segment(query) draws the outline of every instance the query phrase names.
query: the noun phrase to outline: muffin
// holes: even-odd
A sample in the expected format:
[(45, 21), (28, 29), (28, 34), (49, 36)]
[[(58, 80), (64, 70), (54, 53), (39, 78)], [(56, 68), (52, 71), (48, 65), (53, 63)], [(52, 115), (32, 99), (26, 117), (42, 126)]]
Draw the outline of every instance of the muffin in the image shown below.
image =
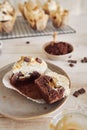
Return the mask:
[(52, 104), (56, 102), (62, 100), (60, 99), (64, 99), (69, 95), (70, 91), (70, 81), (68, 77), (61, 74), (59, 74), (50, 70), (47, 65), (45, 61), (41, 59), (36, 57), (36, 58), (28, 56), (22, 56), (21, 59), (14, 63), (13, 67), (12, 67), (11, 71), (7, 72), (3, 78), (3, 82), (4, 86), (8, 88), (16, 91), (20, 94), (24, 96), (32, 101), (34, 101), (38, 103), (43, 103)]
[(51, 11), (56, 11), (59, 5), (53, 0), (48, 0), (48, 1), (44, 3), (43, 7), (43, 11), (44, 10), (46, 14), (50, 14)]
[(13, 30), (13, 26), (14, 26), (17, 14), (17, 13), (14, 8), (8, 1), (4, 1), (1, 5), (0, 3), (0, 32), (4, 31), (4, 32), (8, 33), (12, 31)]
[(48, 13), (50, 18), (50, 19), (52, 22), (53, 26), (57, 28), (61, 26), (66, 23), (67, 20), (66, 20), (69, 13), (68, 10), (64, 9), (61, 8), (60, 4), (56, 2), (53, 0), (49, 0), (43, 5), (43, 9), (47, 15)]
[(65, 24), (66, 24), (68, 15), (69, 14), (68, 10), (65, 9), (63, 10), (62, 11), (60, 7), (55, 11), (50, 12), (50, 18), (52, 22), (53, 26), (57, 28)]
[(19, 4), (19, 9), (20, 11), (24, 17), (28, 22), (32, 29), (36, 30), (41, 31), (45, 29), (48, 21), (49, 16), (46, 14), (45, 13), (41, 7), (36, 3), (31, 1), (27, 2), (26, 2), (22, 5), (23, 4)]

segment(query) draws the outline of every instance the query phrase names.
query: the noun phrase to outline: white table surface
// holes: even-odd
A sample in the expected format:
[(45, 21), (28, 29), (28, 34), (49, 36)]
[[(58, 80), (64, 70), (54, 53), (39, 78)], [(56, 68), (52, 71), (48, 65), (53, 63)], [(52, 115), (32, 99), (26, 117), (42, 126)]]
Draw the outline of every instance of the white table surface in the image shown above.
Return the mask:
[[(62, 68), (66, 71), (69, 76), (71, 80), (72, 85), (71, 90), (71, 94), (66, 104), (61, 108), (52, 113), (38, 119), (36, 119), (28, 120), (27, 122), (23, 121), (22, 122), (18, 121), (15, 121), (7, 118), (1, 117), (0, 120), (0, 130), (37, 130), (48, 130), (49, 123), (52, 118), (61, 111), (68, 109), (76, 109), (82, 111), (84, 111), (85, 114), (87, 114), (87, 63), (81, 63), (80, 61), (85, 55), (87, 58), (87, 16), (72, 16), (69, 21), (69, 25), (77, 31), (75, 34), (70, 34), (60, 35), (58, 36), (58, 40), (65, 41), (73, 44), (74, 48), (74, 51), (72, 56), (71, 59), (73, 59), (77, 60), (77, 65), (76, 63), (74, 67), (69, 67), (69, 65), (67, 61), (67, 59), (54, 61), (49, 60), (44, 54), (42, 50), (42, 48), (43, 44), (47, 42), (52, 40), (52, 36), (34, 37), (25, 38), (8, 40), (3, 40), (3, 46), (2, 51), (0, 54), (0, 68), (19, 59), (21, 57), (19, 56), (29, 55), (41, 57), (41, 58), (54, 64)], [(86, 89), (86, 93), (76, 98), (73, 96), (72, 95), (75, 90), (77, 90), (82, 87)], [(26, 44), (26, 41), (30, 41), (30, 44)]]

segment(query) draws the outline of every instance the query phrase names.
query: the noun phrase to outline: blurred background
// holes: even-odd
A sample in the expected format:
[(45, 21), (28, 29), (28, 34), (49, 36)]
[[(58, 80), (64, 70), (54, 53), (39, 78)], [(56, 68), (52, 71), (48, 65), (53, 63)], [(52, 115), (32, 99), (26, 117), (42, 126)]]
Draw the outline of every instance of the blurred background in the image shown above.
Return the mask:
[[(64, 8), (67, 8), (70, 12), (71, 14), (76, 15), (83, 14), (87, 14), (87, 0), (55, 0), (58, 1), (60, 5)], [(9, 0), (17, 9), (17, 5), (19, 2), (23, 2), (27, 0)], [(48, 0), (42, 0), (44, 1), (40, 0), (41, 2), (45, 2)], [(4, 0), (0, 0), (0, 4), (2, 1)], [(31, 0), (34, 1), (36, 0)]]

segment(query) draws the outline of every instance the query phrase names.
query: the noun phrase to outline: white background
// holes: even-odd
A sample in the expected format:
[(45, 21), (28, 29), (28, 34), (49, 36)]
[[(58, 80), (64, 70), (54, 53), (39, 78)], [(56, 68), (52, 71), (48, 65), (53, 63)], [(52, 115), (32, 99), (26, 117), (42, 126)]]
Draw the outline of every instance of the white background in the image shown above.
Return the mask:
[[(58, 1), (61, 5), (62, 6), (65, 8), (69, 9), (70, 13), (76, 15), (83, 14), (87, 14), (87, 0), (55, 0)], [(19, 2), (23, 2), (26, 0), (9, 0), (17, 9), (17, 5)], [(43, 3), (45, 1), (47, 0), (43, 0)], [(3, 0), (0, 0), (1, 3)], [(31, 0), (34, 1), (36, 0)], [(42, 0), (40, 0), (41, 1), (42, 3)]]

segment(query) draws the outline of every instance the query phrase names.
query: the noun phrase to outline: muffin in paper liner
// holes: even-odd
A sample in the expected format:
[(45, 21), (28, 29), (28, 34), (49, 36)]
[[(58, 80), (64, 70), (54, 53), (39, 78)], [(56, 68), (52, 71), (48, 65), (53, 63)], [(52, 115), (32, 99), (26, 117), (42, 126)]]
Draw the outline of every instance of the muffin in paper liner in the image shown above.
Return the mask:
[(68, 10), (64, 9), (65, 10), (61, 10), (60, 8), (55, 11), (52, 11), (50, 14), (50, 18), (52, 22), (53, 26), (57, 28), (67, 23), (67, 19), (69, 14)]
[(13, 6), (7, 1), (4, 1), (0, 6), (0, 32), (4, 32), (3, 31), (7, 33), (10, 33), (13, 29), (16, 19), (17, 15), (17, 13)]
[[(40, 59), (35, 58), (35, 59), (32, 57), (21, 57), (21, 60), (17, 61), (13, 66), (13, 69), (12, 69), (4, 75), (3, 79), (3, 83), (5, 87), (10, 89), (14, 90), (20, 94), (26, 97), (26, 98), (38, 103), (50, 103), (45, 100), (44, 99), (41, 92), (39, 91), (39, 87), (35, 80), (37, 80), (42, 77), (45, 76), (45, 77), (48, 76), (53, 79), (51, 84), (49, 84), (49, 89), (52, 90), (51, 92), (55, 91), (56, 94), (58, 92), (57, 97), (58, 95), (58, 99), (51, 103), (53, 103), (62, 99), (67, 98), (70, 93), (70, 81), (68, 77), (66, 76), (64, 76), (55, 72), (52, 72), (47, 66), (46, 62)], [(61, 93), (63, 92), (61, 91), (58, 91), (61, 90), (63, 89), (64, 90), (63, 96)], [(53, 95), (52, 99), (53, 101), (55, 97)], [(59, 96), (60, 94), (61, 96), (61, 98), (59, 98)], [(43, 84), (44, 85), (45, 81)], [(44, 90), (46, 87), (45, 85), (45, 87)], [(61, 87), (62, 89), (60, 89)], [(58, 90), (57, 92), (57, 88)]]
[(51, 21), (53, 26), (57, 28), (67, 23), (67, 19), (69, 14), (69, 11), (66, 9), (62, 9), (61, 5), (55, 1), (53, 0), (48, 0), (48, 1), (44, 3), (43, 8), (43, 9), (45, 12), (45, 13), (49, 15)]
[(26, 2), (23, 4), (20, 3), (19, 5), (19, 9), (24, 18), (27, 20), (32, 29), (40, 31), (42, 31), (46, 28), (49, 17), (47, 14), (45, 14), (44, 10), (36, 3), (34, 3), (31, 1), (27, 2)]

